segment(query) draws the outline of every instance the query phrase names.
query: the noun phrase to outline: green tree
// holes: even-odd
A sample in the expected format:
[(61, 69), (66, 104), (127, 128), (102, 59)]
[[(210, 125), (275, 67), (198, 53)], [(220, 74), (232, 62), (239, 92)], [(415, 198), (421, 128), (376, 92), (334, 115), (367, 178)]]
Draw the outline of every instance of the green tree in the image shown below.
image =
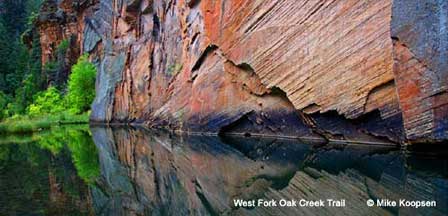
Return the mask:
[(0, 92), (0, 120), (1, 120), (6, 117), (7, 117), (8, 113), (7, 112), (7, 106), (10, 100), (10, 99), (6, 94), (1, 91)]
[(2, 10), (2, 13), (1, 13), (4, 24), (8, 30), (9, 34), (15, 38), (19, 38), (20, 34), (24, 31), (25, 26), (27, 17), (26, 10), (26, 0), (4, 0), (0, 2)]
[(26, 60), (26, 74), (24, 74), (20, 84), (15, 90), (14, 95), (15, 99), (11, 105), (9, 111), (10, 115), (17, 114), (24, 114), (27, 108), (33, 101), (33, 97), (37, 92), (41, 92), (45, 86), (45, 80), (42, 76), (41, 53), (41, 49), (39, 40), (39, 34), (36, 32), (33, 36), (33, 46), (30, 51), (30, 53)]
[(11, 61), (11, 55), (13, 52), (13, 46), (11, 46), (9, 34), (7, 29), (3, 22), (4, 22), (2, 18), (0, 16), (0, 90), (8, 94), (12, 91), (8, 84), (7, 79), (8, 75), (10, 74), (13, 69), (14, 64)]
[(33, 21), (29, 18), (33, 18), (37, 17), (38, 12), (42, 4), (43, 0), (27, 0), (25, 7), (25, 10), (28, 16), (27, 24), (29, 25), (31, 24), (30, 21)]
[[(33, 23), (29, 20), (34, 20), (43, 0), (4, 0), (0, 2), (0, 90), (10, 98), (14, 100), (8, 104), (8, 110), (2, 110), (2, 114), (12, 115), (17, 114), (23, 114), (27, 106), (32, 103), (33, 94), (42, 90), (45, 86), (42, 78), (41, 67), (41, 54), (39, 34), (34, 28)], [(25, 31), (32, 33), (32, 37), (29, 43), (31, 50), (28, 50), (27, 46), (22, 42), (21, 34)]]
[(63, 112), (64, 110), (63, 98), (62, 97), (58, 90), (54, 87), (49, 87), (46, 91), (39, 93), (36, 98), (35, 103), (31, 104), (28, 108), (28, 114), (31, 116), (36, 116), (46, 114), (55, 114)]
[(95, 96), (95, 87), (96, 69), (94, 65), (88, 61), (88, 55), (84, 55), (79, 58), (77, 63), (72, 67), (72, 71), (69, 78), (68, 85), (68, 92), (67, 99), (68, 105), (70, 112), (74, 114), (78, 114), (89, 110)]
[(27, 0), (5, 0), (0, 3), (0, 7), (2, 10), (0, 13), (0, 71), (2, 76), (0, 80), (0, 90), (9, 95), (14, 96), (14, 92), (20, 84), (26, 69), (27, 57), (27, 51), (24, 45), (21, 43), (20, 38), (21, 33), (25, 30), (27, 13), (25, 9)]

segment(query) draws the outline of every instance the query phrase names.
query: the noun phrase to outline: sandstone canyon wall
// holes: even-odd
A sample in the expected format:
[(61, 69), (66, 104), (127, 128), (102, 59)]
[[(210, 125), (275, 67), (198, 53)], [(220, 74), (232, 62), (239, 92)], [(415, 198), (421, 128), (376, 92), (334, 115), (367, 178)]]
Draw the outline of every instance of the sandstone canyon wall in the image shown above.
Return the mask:
[(324, 0), (299, 1), (293, 0), (126, 0), (46, 0), (38, 21), (44, 64), (52, 54), (55, 46), (64, 39), (71, 38), (71, 55), (76, 56), (87, 52), (98, 67), (96, 98), (92, 106), (91, 121), (99, 123), (118, 123), (141, 124), (190, 132), (231, 133), (295, 136), (333, 140), (354, 140), (368, 142), (442, 142), (448, 138), (448, 65), (447, 2), (443, 0)]

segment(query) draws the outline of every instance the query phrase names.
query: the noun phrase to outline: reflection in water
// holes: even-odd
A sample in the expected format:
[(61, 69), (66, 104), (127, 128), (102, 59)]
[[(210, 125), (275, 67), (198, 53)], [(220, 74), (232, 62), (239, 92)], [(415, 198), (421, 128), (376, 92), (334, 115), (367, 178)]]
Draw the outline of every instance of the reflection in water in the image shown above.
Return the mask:
[(0, 137), (0, 215), (75, 215), (94, 214), (91, 206), (89, 190), (82, 180), (92, 182), (99, 174), (98, 155), (87, 125), (82, 127), (62, 127), (30, 135), (17, 136), (19, 135), (6, 136)]
[[(245, 138), (224, 138), (201, 136), (176, 136), (165, 133), (123, 128), (92, 128), (94, 142), (98, 148), (101, 170), (100, 180), (91, 187), (95, 213), (103, 215), (234, 215), (402, 215), (414, 215), (418, 213), (433, 215), (446, 215), (448, 198), (447, 159), (425, 158), (403, 154), (392, 149), (355, 146), (351, 147), (331, 146), (320, 147), (288, 140)], [(244, 199), (301, 199), (314, 200), (331, 198), (346, 200), (346, 208), (262, 208), (235, 208), (232, 200), (237, 198)], [(420, 200), (437, 200), (437, 208), (394, 208), (366, 207), (366, 200), (378, 198)]]
[[(163, 132), (143, 129), (93, 127), (89, 131), (87, 127), (71, 128), (57, 128), (31, 136), (0, 138), (0, 215), (24, 214), (151, 215), (419, 215), (447, 215), (448, 163), (445, 154), (435, 156), (408, 154), (385, 147), (327, 145), (323, 146), (294, 140), (198, 136), (179, 136)], [(286, 199), (324, 200), (329, 198), (346, 200), (346, 207), (337, 208), (263, 207), (250, 208), (234, 207), (233, 199), (259, 199)], [(382, 199), (437, 200), (437, 208), (394, 208), (366, 207), (366, 199)]]

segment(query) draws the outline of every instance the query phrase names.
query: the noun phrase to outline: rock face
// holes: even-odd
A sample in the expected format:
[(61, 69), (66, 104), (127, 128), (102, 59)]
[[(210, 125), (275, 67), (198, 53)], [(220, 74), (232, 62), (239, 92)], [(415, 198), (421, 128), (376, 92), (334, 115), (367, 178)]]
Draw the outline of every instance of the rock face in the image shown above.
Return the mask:
[(52, 50), (47, 45), (74, 34), (77, 43), (72, 46), (78, 53), (87, 52), (98, 66), (97, 95), (92, 107), (91, 121), (101, 123), (136, 123), (190, 132), (265, 134), (373, 142), (427, 142), (442, 141), (448, 139), (448, 96), (447, 92), (448, 72), (447, 3), (441, 0), (409, 1), (399, 0), (361, 1), (350, 0), (320, 1), (271, 0), (263, 1), (234, 0), (201, 1), (99, 0), (64, 0), (54, 2), (57, 7), (52, 14), (55, 25), (43, 25), (40, 29), (44, 54)]
[(448, 1), (423, 1), (413, 0), (409, 1), (397, 0), (394, 3), (393, 12), (394, 18), (391, 26), (394, 43), (394, 72), (395, 76), (397, 93), (399, 98), (404, 120), (404, 128), (409, 139), (421, 139), (446, 140), (448, 135), (448, 31)]
[[(47, 78), (47, 84), (63, 85), (68, 79), (71, 65), (75, 64), (81, 53), (82, 46), (79, 46), (84, 35), (79, 30), (83, 28), (84, 19), (87, 15), (92, 13), (93, 8), (89, 8), (93, 3), (91, 1), (49, 0), (43, 1), (43, 3), (35, 24), (40, 35), (40, 40), (42, 52), (42, 64), (44, 68), (42, 76)], [(62, 48), (64, 42), (69, 49)]]

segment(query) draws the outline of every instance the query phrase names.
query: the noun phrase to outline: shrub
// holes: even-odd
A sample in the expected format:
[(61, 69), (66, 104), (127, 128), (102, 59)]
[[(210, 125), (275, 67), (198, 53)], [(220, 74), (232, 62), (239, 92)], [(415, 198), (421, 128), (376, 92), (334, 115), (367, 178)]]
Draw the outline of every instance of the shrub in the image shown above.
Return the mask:
[(69, 78), (68, 85), (68, 90), (67, 99), (69, 110), (72, 114), (78, 114), (86, 111), (90, 109), (90, 106), (94, 99), (95, 95), (95, 87), (96, 69), (94, 65), (88, 61), (87, 55), (84, 55), (79, 58), (77, 63), (72, 67), (72, 71)]
[(45, 114), (53, 114), (60, 113), (65, 110), (64, 109), (63, 99), (60, 94), (58, 90), (54, 87), (49, 87), (48, 89), (42, 92), (37, 94), (36, 97), (35, 102), (28, 107), (28, 114), (31, 116), (37, 116)]

